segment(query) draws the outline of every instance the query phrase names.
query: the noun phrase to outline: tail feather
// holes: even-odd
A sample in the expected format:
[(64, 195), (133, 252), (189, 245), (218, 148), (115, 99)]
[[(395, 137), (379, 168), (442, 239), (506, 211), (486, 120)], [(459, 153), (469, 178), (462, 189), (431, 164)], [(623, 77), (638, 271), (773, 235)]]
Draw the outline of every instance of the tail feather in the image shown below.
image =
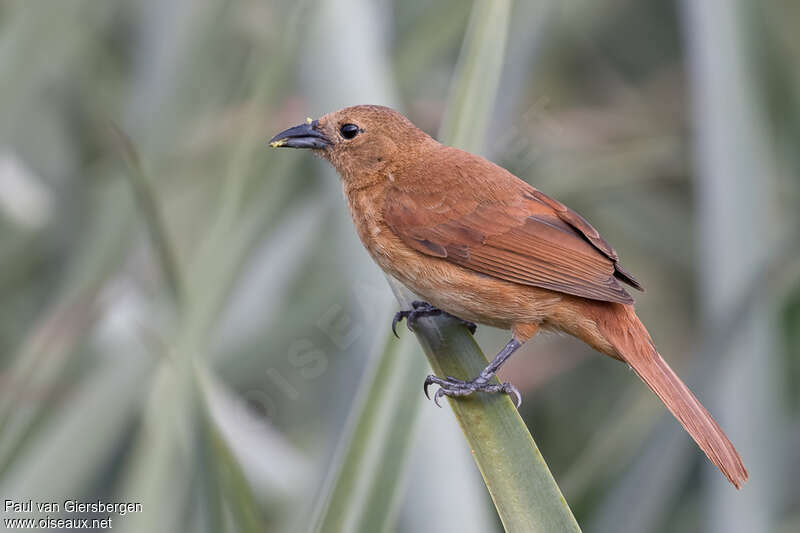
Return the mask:
[(639, 320), (631, 305), (613, 304), (599, 313), (596, 322), (600, 332), (616, 353), (608, 353), (626, 362), (660, 399), (691, 436), (711, 461), (738, 490), (748, 478), (748, 474), (737, 451), (718, 424), (688, 388), (658, 353), (645, 327)]

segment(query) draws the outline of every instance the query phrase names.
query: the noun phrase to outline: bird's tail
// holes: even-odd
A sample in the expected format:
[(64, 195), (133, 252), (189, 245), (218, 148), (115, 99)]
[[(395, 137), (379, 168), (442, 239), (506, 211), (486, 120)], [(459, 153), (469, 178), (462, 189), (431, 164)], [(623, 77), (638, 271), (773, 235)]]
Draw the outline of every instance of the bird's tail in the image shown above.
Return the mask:
[(600, 332), (616, 353), (607, 354), (625, 361), (660, 399), (691, 436), (711, 461), (738, 490), (748, 478), (748, 474), (737, 451), (715, 420), (658, 353), (645, 327), (637, 317), (632, 306), (620, 304), (594, 306), (595, 321)]

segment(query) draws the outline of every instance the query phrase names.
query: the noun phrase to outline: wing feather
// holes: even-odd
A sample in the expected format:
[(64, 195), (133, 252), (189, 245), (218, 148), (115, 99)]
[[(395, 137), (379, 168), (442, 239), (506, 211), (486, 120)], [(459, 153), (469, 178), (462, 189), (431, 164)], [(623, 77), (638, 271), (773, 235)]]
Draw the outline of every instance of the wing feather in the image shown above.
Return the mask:
[[(504, 280), (597, 300), (633, 303), (633, 299), (618, 281), (623, 281), (638, 289), (642, 286), (618, 264), (618, 254), (583, 217), (500, 168), (476, 156), (450, 148), (436, 162), (404, 175), (404, 186), (390, 187), (384, 207), (384, 221), (405, 244), (424, 254), (441, 258), (469, 269)], [(448, 164), (448, 157), (460, 157), (458, 165)], [(473, 193), (483, 187), (487, 194), (480, 196)], [(464, 194), (465, 186), (474, 190), (471, 194)], [(433, 184), (429, 177), (433, 172), (437, 179)], [(418, 186), (423, 178), (424, 186)]]

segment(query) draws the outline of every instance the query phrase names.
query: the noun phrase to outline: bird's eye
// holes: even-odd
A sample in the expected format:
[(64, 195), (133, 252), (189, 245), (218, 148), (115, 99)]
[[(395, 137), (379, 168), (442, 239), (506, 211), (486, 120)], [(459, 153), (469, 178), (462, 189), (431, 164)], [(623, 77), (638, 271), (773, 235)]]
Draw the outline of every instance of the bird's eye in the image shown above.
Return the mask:
[(354, 138), (359, 132), (359, 128), (356, 124), (348, 123), (340, 126), (340, 132), (343, 138), (348, 139), (348, 140)]

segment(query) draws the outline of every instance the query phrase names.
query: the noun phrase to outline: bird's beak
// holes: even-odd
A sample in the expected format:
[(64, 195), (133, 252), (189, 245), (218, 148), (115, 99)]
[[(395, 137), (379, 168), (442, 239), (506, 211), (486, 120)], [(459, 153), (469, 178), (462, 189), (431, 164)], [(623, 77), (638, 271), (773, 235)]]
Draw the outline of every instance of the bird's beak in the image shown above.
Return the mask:
[(274, 136), (269, 142), (270, 146), (275, 148), (280, 147), (321, 149), (333, 143), (330, 140), (316, 129), (319, 121), (308, 118), (306, 122), (288, 129)]

